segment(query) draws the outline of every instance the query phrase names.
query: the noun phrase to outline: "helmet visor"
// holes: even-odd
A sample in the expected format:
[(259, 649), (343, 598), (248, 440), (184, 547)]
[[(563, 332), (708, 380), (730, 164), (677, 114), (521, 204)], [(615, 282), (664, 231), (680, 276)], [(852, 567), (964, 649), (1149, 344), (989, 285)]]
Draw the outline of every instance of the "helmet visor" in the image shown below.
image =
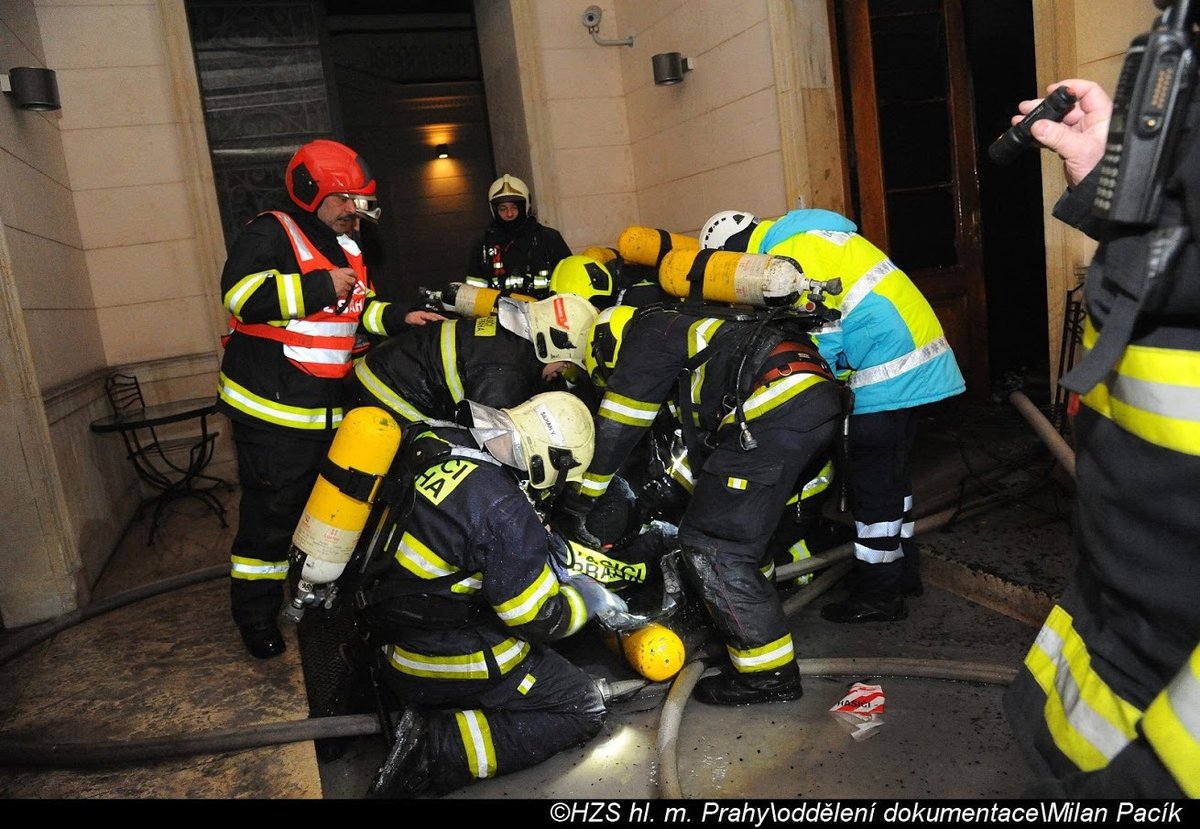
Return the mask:
[(468, 400), (473, 425), (470, 432), (480, 447), (486, 449), (489, 453), (503, 464), (522, 470), (528, 470), (519, 434), (512, 420), (505, 412)]

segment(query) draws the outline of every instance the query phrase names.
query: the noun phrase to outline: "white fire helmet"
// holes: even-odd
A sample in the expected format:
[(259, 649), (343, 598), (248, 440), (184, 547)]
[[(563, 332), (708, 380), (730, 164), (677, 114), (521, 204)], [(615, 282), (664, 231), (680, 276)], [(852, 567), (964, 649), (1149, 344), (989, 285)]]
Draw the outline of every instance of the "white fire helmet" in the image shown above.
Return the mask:
[(500, 462), (528, 473), (530, 485), (536, 489), (548, 489), (561, 482), (580, 481), (591, 462), (594, 450), (594, 425), (589, 409), (579, 398), (568, 392), (555, 391), (537, 394), (524, 403), (505, 409), (497, 409), (469, 401), (473, 424), (471, 431), (476, 441)]
[(725, 210), (715, 214), (706, 221), (701, 230), (699, 237), (702, 249), (722, 249), (746, 252), (750, 234), (759, 221), (757, 217), (747, 211)]
[(591, 303), (576, 294), (557, 294), (536, 302), (530, 302), (501, 297), (497, 300), (497, 316), (501, 326), (533, 343), (536, 356), (544, 365), (565, 360), (584, 369), (588, 333), (599, 312)]

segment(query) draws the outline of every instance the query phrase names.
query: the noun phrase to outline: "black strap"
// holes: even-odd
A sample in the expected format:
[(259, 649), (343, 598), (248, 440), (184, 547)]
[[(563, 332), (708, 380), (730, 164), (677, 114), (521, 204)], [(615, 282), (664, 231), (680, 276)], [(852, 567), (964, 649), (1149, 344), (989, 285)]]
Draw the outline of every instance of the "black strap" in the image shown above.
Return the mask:
[(345, 494), (361, 502), (369, 503), (371, 495), (380, 476), (352, 468), (345, 468), (338, 465), (327, 456), (322, 461), (319, 468), (319, 474)]
[(703, 290), (706, 267), (712, 256), (719, 251), (713, 249), (701, 249), (697, 254), (686, 277), (689, 282), (689, 294), (686, 301), (691, 304), (699, 304), (704, 302)]

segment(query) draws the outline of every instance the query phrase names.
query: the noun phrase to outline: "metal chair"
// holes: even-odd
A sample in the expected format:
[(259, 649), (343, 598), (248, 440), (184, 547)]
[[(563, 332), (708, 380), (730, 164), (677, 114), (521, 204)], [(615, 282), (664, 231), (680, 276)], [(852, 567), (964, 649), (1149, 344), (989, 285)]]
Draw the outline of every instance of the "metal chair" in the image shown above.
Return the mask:
[[(219, 431), (210, 431), (207, 422), (208, 412), (193, 416), (199, 423), (199, 432), (162, 436), (151, 411), (147, 409), (138, 378), (134, 375), (115, 373), (106, 378), (105, 388), (113, 413), (122, 425), (119, 430), (125, 442), (128, 460), (132, 463), (140, 479), (159, 492), (142, 502), (136, 517), (141, 518), (147, 505), (154, 501), (155, 510), (148, 540), (152, 543), (163, 507), (176, 498), (190, 496), (203, 502), (218, 515), (223, 527), (227, 527), (224, 505), (209, 491), (215, 486), (229, 486), (221, 479), (203, 473), (213, 456)], [(200, 478), (213, 483), (207, 488), (197, 488), (195, 484)]]

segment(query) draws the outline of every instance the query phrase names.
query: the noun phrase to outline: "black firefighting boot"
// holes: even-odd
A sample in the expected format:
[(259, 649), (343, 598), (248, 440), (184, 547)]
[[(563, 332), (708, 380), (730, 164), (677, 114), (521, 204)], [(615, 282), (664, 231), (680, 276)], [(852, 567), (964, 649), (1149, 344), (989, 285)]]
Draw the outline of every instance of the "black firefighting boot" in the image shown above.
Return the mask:
[(803, 693), (799, 668), (793, 661), (775, 671), (745, 674), (740, 674), (730, 668), (724, 668), (720, 674), (703, 678), (696, 685), (693, 694), (696, 700), (706, 704), (736, 706), (767, 702), (789, 701), (799, 699)]
[(282, 654), (286, 649), (286, 644), (278, 625), (273, 621), (267, 621), (263, 623), (239, 625), (239, 631), (244, 644), (250, 654), (259, 659), (268, 659)]
[(397, 724), (391, 749), (378, 771), (367, 792), (367, 797), (373, 799), (394, 799), (415, 798), (429, 790), (433, 782), (431, 768), (427, 751), (428, 719), (413, 706), (408, 706), (404, 710)]
[(820, 613), (825, 620), (838, 623), (887, 622), (899, 621), (907, 617), (902, 580), (904, 571), (902, 559), (887, 563), (873, 564), (857, 561), (849, 580), (850, 594), (847, 598), (822, 606)]

